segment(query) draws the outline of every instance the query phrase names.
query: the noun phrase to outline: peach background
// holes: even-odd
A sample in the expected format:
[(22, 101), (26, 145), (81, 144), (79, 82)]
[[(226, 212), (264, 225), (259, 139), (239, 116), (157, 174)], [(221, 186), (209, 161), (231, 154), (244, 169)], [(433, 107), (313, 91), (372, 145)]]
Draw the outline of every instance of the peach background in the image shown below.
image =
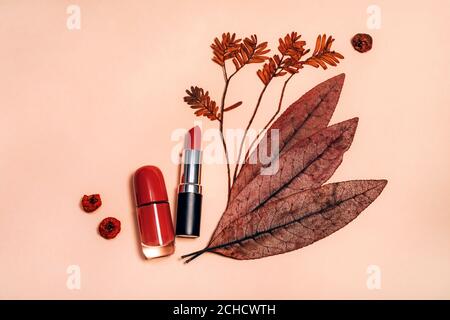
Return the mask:
[[(450, 279), (449, 132), (450, 110), (448, 40), (450, 3), (446, 1), (374, 1), (382, 10), (381, 30), (368, 30), (366, 25), (368, 1), (193, 1), (32, 1), (0, 0), (0, 7), (0, 151), (0, 298), (147, 298), (152, 299), (187, 298), (370, 298), (450, 298)], [(355, 116), (360, 116), (359, 127), (352, 147), (331, 181), (364, 178), (388, 178), (389, 183), (382, 195), (353, 223), (330, 237), (302, 250), (260, 260), (240, 262), (209, 254), (186, 266), (178, 260), (180, 255), (202, 247), (208, 240), (225, 204), (225, 168), (218, 165), (204, 166), (205, 199), (201, 239), (178, 241), (176, 255), (155, 261), (144, 261), (139, 252), (130, 182), (133, 171), (143, 164), (154, 164), (162, 169), (171, 195), (177, 184), (177, 166), (170, 161), (172, 131), (177, 128), (189, 128), (195, 119), (191, 111), (182, 101), (185, 88), (193, 84), (205, 86), (218, 101), (223, 85), (220, 69), (210, 61), (210, 41), (225, 31), (234, 31), (241, 35), (257, 34), (275, 49), (278, 37), (296, 29), (312, 46), (318, 33), (333, 33), (336, 47), (346, 58), (339, 67), (324, 71), (308, 68), (294, 78), (287, 90), (285, 102), (290, 103), (315, 84), (341, 72), (348, 74), (333, 123)], [(228, 101), (243, 100), (245, 104), (226, 119), (226, 127), (242, 127), (249, 116), (261, 85), (255, 74), (257, 66), (251, 65), (232, 81)], [(96, 226), (105, 216), (114, 216), (122, 220), (123, 230), (115, 240), (105, 241), (96, 234)], [(274, 109), (282, 81), (275, 81), (270, 87), (255, 122), (256, 127), (262, 126)], [(349, 40), (356, 32), (370, 32), (374, 37), (374, 50), (362, 55), (352, 49)], [(105, 205), (92, 215), (83, 213), (78, 206), (83, 193), (102, 193)], [(66, 7), (71, 3), (81, 6), (81, 31), (69, 31), (66, 27)], [(366, 268), (372, 264), (379, 265), (382, 272), (382, 290), (368, 290)], [(68, 290), (66, 268), (73, 263), (81, 267), (81, 290)], [(203, 120), (203, 128), (215, 127), (215, 123)]]

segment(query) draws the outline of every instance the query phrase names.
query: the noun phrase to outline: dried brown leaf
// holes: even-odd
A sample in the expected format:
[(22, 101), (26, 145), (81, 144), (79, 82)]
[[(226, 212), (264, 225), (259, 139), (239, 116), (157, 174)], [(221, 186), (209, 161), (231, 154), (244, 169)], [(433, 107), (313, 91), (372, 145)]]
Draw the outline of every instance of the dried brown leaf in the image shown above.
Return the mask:
[[(345, 74), (340, 74), (321, 83), (306, 93), (290, 106), (286, 110), (271, 126), (268, 130), (263, 139), (267, 141), (267, 148), (269, 151), (271, 147), (270, 143), (272, 130), (278, 130), (279, 138), (279, 147), (280, 153), (288, 149), (293, 145), (327, 126), (335, 109), (338, 102), (345, 78)], [(232, 188), (230, 196), (230, 202), (241, 192), (244, 187), (260, 173), (261, 165), (259, 162), (252, 164), (247, 161), (243, 166)], [(250, 159), (254, 158), (258, 154), (260, 146), (258, 145)]]
[(348, 150), (352, 142), (357, 127), (358, 119), (354, 118), (323, 129), (297, 143), (279, 156), (278, 163), (278, 171), (264, 175), (260, 174), (254, 177), (229, 204), (221, 218), (213, 235), (212, 240), (216, 238), (224, 228), (239, 217), (250, 213), (272, 201), (288, 196), (294, 193), (322, 185), (327, 180), (331, 177), (337, 168), (341, 164), (344, 153)]
[(292, 251), (309, 245), (332, 234), (352, 221), (377, 198), (387, 184), (387, 180), (354, 180), (329, 184), (316, 188), (293, 194), (288, 197), (273, 202), (259, 209), (252, 214), (243, 215), (230, 223), (211, 243), (207, 248), (196, 254), (198, 255), (204, 252), (214, 252), (232, 258), (241, 260), (256, 259)]
[[(240, 183), (221, 218), (207, 247), (199, 251), (183, 256), (189, 262), (205, 252), (212, 252), (238, 260), (256, 259), (284, 253), (304, 247), (333, 233), (346, 225), (354, 219), (377, 198), (386, 185), (387, 180), (357, 180), (321, 185), (331, 176), (342, 161), (344, 153), (348, 150), (352, 142), (358, 122), (357, 117), (326, 128), (337, 103), (344, 79), (343, 73), (318, 85), (303, 96), (277, 119), (271, 127), (279, 130), (280, 151), (272, 160), (272, 164), (276, 162), (275, 170), (267, 175), (259, 175), (259, 169), (266, 169), (261, 164), (251, 165), (246, 163), (238, 179)], [(263, 69), (270, 70), (277, 61), (274, 57)], [(325, 35), (320, 38), (322, 46), (329, 46), (330, 39), (324, 42)], [(289, 38), (284, 41), (289, 44)]]
[(242, 101), (238, 101), (240, 102), (237, 102), (230, 106), (225, 108), (224, 109), (223, 111), (225, 112), (230, 111), (242, 105)]

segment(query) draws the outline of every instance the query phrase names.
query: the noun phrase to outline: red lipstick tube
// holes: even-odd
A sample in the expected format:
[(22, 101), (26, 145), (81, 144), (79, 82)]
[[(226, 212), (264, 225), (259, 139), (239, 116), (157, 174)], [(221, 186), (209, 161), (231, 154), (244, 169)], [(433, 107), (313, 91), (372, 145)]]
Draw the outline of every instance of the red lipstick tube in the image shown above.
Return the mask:
[(160, 170), (154, 166), (145, 166), (138, 169), (134, 175), (134, 185), (137, 215), (143, 254), (148, 259), (169, 255), (173, 253), (175, 248), (174, 243), (175, 238), (166, 188), (163, 176)]
[(201, 171), (201, 158), (202, 154), (201, 147), (201, 129), (197, 126), (190, 130), (186, 136), (185, 145), (182, 164), (183, 168), (178, 191), (176, 230), (176, 235), (180, 237), (198, 237), (200, 233), (201, 210), (202, 200)]

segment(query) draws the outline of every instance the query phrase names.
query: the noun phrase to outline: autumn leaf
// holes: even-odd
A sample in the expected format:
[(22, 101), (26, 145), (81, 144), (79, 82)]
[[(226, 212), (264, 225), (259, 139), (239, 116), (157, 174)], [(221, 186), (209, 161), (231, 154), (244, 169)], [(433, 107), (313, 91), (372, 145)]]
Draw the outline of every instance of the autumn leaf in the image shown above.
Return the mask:
[(207, 248), (192, 254), (192, 259), (205, 252), (212, 252), (235, 259), (241, 260), (256, 259), (284, 253), (307, 246), (330, 235), (345, 226), (353, 220), (377, 198), (387, 184), (387, 180), (356, 180), (329, 184), (293, 194), (288, 197), (273, 202), (259, 209), (253, 214), (244, 215), (233, 221), (223, 229)]
[[(269, 52), (266, 42), (258, 43), (256, 35), (240, 40), (234, 34), (224, 33), (221, 39), (215, 38), (211, 47), (213, 51), (213, 61), (221, 66), (225, 82), (220, 108), (201, 87), (190, 87), (184, 100), (195, 112), (196, 116), (204, 116), (220, 122), (220, 132), (223, 133), (223, 114), (242, 105), (241, 100), (225, 108), (225, 99), (230, 79), (244, 66), (253, 63), (264, 63), (256, 73), (264, 85), (259, 95), (239, 148), (237, 163), (234, 170), (232, 188), (229, 162), (227, 160), (228, 184), (228, 200), (227, 205), (208, 244), (204, 249), (182, 256), (186, 263), (209, 251), (238, 260), (256, 259), (284, 253), (304, 247), (328, 236), (348, 224), (376, 199), (385, 187), (387, 180), (358, 180), (324, 184), (331, 177), (342, 162), (344, 155), (351, 146), (359, 119), (354, 118), (329, 126), (330, 120), (338, 102), (345, 78), (344, 74), (328, 79), (306, 93), (280, 115), (286, 85), (305, 65), (326, 69), (330, 66), (337, 66), (344, 57), (332, 49), (333, 36), (318, 35), (313, 52), (305, 48), (306, 44), (296, 32), (292, 32), (279, 39), (278, 52), (270, 57), (265, 55)], [(240, 168), (240, 163), (245, 137), (252, 124), (267, 88), (273, 78), (287, 76), (283, 85), (277, 108), (262, 130), (264, 136), (255, 149), (251, 148), (259, 141), (260, 133), (254, 138), (244, 156), (245, 162)], [(256, 156), (267, 150), (271, 150), (271, 157), (262, 164)], [(228, 75), (225, 61), (231, 59), (236, 70)], [(271, 138), (278, 138), (278, 149), (272, 151)], [(222, 140), (225, 155), (228, 160), (226, 141)], [(269, 168), (277, 168), (268, 174)]]
[(239, 107), (240, 106), (242, 105), (242, 101), (239, 101), (228, 107), (224, 108), (224, 112), (227, 112)]
[(267, 175), (257, 174), (229, 204), (220, 221), (212, 237), (213, 240), (230, 223), (243, 215), (249, 214), (270, 201), (285, 197), (293, 193), (320, 186), (330, 178), (342, 161), (343, 155), (350, 147), (357, 127), (358, 119), (354, 118), (323, 129), (292, 146), (289, 150), (280, 154), (278, 161), (279, 170), (275, 173)]
[[(279, 138), (279, 149), (281, 153), (293, 145), (314, 133), (326, 127), (329, 122), (338, 102), (345, 78), (345, 74), (340, 74), (321, 83), (306, 93), (290, 106), (286, 110), (270, 127), (262, 140), (267, 141), (267, 149), (270, 150), (271, 146), (271, 136), (272, 130), (278, 130)], [(237, 178), (231, 189), (230, 200), (231, 202), (251, 180), (260, 173), (261, 163), (250, 163), (247, 161), (241, 169)], [(255, 158), (259, 151), (260, 146), (258, 145), (250, 159)]]

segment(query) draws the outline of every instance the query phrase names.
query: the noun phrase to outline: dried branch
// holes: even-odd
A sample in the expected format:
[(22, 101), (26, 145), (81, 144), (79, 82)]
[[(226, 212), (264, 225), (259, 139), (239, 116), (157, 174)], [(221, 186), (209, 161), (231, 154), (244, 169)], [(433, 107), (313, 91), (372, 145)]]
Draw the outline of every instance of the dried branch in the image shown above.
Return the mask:
[[(220, 42), (218, 38), (214, 38), (214, 43), (210, 46), (213, 50), (213, 61), (221, 66), (225, 83), (220, 106), (220, 123), (219, 128), (227, 164), (228, 182), (228, 196), (229, 198), (231, 187), (231, 174), (230, 165), (226, 142), (223, 134), (224, 120), (224, 113), (236, 108), (242, 104), (242, 102), (236, 103), (229, 107), (225, 108), (226, 95), (228, 90), (229, 84), (234, 75), (246, 65), (252, 63), (260, 63), (268, 58), (264, 55), (269, 52), (266, 42), (258, 44), (256, 35), (253, 35), (249, 38), (245, 38), (242, 43), (240, 39), (236, 39), (236, 34), (224, 33)], [(231, 59), (235, 67), (235, 71), (228, 77), (225, 61)]]
[(308, 65), (318, 68), (319, 66), (326, 70), (328, 65), (335, 66), (339, 63), (339, 59), (345, 59), (339, 52), (331, 51), (331, 46), (335, 39), (332, 38), (332, 36), (326, 37), (326, 34), (317, 36), (316, 45), (312, 56), (302, 63)]
[(211, 99), (208, 91), (205, 92), (202, 88), (195, 86), (191, 86), (190, 91), (186, 89), (187, 96), (184, 97), (184, 101), (193, 109), (196, 110), (195, 113), (196, 116), (204, 116), (213, 121), (216, 120), (221, 121), (221, 113), (219, 112), (219, 108), (214, 100)]
[[(343, 57), (340, 53), (330, 50), (334, 40), (331, 36), (319, 35), (316, 41), (315, 49), (309, 58), (303, 60), (301, 59), (311, 51), (305, 48), (306, 42), (302, 40), (299, 34), (292, 32), (279, 39), (278, 52), (271, 57), (265, 55), (270, 51), (267, 47), (267, 42), (258, 43), (257, 35), (252, 35), (243, 39), (237, 38), (235, 33), (228, 33), (222, 33), (221, 38), (216, 37), (211, 45), (213, 52), (212, 60), (221, 67), (225, 82), (220, 105), (209, 97), (209, 93), (198, 87), (193, 87), (185, 92), (189, 95), (184, 97), (184, 101), (189, 104), (191, 108), (196, 110), (195, 115), (204, 116), (211, 120), (219, 120), (219, 127), (227, 163), (228, 179), (228, 196), (231, 189), (231, 172), (227, 148), (223, 133), (224, 127), (224, 114), (242, 105), (241, 101), (225, 108), (227, 94), (230, 81), (245, 65), (255, 63), (266, 63), (257, 71), (257, 75), (264, 85), (258, 97), (255, 107), (247, 125), (240, 146), (236, 165), (234, 169), (233, 182), (235, 181), (239, 172), (240, 162), (243, 151), (243, 145), (249, 129), (252, 125), (267, 88), (273, 78), (289, 75), (283, 86), (278, 104), (277, 110), (264, 127), (263, 133), (278, 115), (281, 109), (285, 90), (289, 81), (306, 65), (327, 69), (327, 65), (336, 66)], [(226, 62), (231, 59), (236, 69), (228, 76)], [(249, 153), (255, 143), (259, 138), (262, 132), (252, 141), (243, 159), (247, 161)]]
[[(245, 130), (243, 138), (240, 144), (237, 161), (234, 171), (233, 178), (233, 182), (236, 180), (239, 169), (240, 161), (242, 154), (244, 142), (249, 129), (253, 122), (267, 87), (273, 78), (283, 76), (288, 73), (293, 74), (297, 73), (302, 66), (300, 59), (310, 51), (304, 49), (305, 41), (300, 40), (301, 36), (295, 32), (293, 32), (280, 39), (278, 49), (281, 55), (276, 54), (272, 57), (268, 59), (269, 61), (265, 63), (261, 69), (257, 71), (258, 78), (263, 82), (264, 86), (258, 98), (256, 106)], [(254, 140), (251, 144), (251, 147), (254, 143)]]
[(216, 37), (210, 47), (213, 49), (213, 56), (212, 60), (216, 63), (223, 67), (225, 65), (225, 61), (234, 57), (234, 53), (240, 49), (240, 45), (241, 39), (236, 39), (235, 33), (232, 34), (228, 33), (222, 33), (222, 39), (220, 40)]
[(287, 84), (298, 71), (303, 68), (303, 65), (309, 65), (318, 68), (319, 66), (326, 70), (328, 64), (332, 66), (337, 66), (339, 59), (345, 59), (339, 52), (331, 51), (331, 47), (334, 40), (331, 35), (327, 38), (325, 34), (317, 37), (316, 43), (314, 51), (310, 57), (303, 61), (299, 60), (310, 51), (309, 49), (301, 52), (297, 52), (289, 47), (289, 45), (293, 46), (302, 50), (305, 42), (301, 41), (297, 41), (297, 44), (293, 43), (291, 39), (296, 39), (296, 34), (292, 32), (291, 37), (286, 36), (285, 39), (279, 39), (280, 44), (278, 48), (281, 53), (287, 54), (291, 57), (284, 69), (291, 73), (291, 74), (283, 85), (277, 109), (276, 111), (264, 127), (262, 131), (258, 133), (256, 137), (252, 142), (249, 147), (244, 158), (247, 161), (251, 150), (254, 145), (259, 139), (261, 135), (270, 125), (278, 115), (281, 109), (283, 99)]
[(253, 34), (250, 38), (246, 37), (240, 45), (240, 49), (234, 52), (234, 56), (232, 60), (236, 70), (236, 72), (248, 64), (255, 63), (261, 63), (270, 58), (264, 55), (271, 51), (267, 47), (268, 42), (263, 42), (258, 45), (257, 36)]

